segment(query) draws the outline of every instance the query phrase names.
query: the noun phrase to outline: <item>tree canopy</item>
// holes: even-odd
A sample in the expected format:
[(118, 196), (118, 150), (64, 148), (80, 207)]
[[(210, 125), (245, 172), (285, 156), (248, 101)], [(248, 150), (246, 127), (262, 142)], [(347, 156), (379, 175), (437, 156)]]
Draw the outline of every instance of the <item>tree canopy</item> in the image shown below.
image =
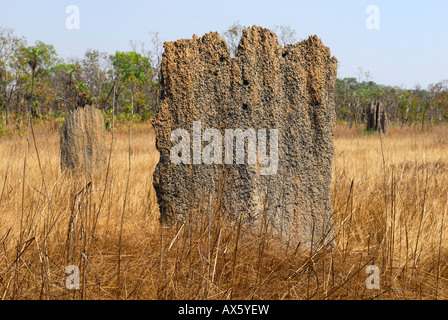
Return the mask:
[[(29, 115), (36, 119), (61, 117), (71, 109), (88, 104), (92, 104), (103, 110), (106, 115), (113, 112), (118, 118), (146, 120), (151, 117), (160, 97), (159, 73), (162, 51), (162, 47), (157, 31), (150, 34), (151, 49), (146, 50), (144, 43), (131, 42), (132, 50), (125, 52), (116, 51), (113, 55), (90, 49), (86, 51), (83, 57), (62, 59), (51, 44), (38, 41), (31, 45), (22, 37), (16, 35), (12, 29), (0, 28), (0, 127), (14, 123), (19, 123)], [(336, 80), (335, 102), (337, 121), (358, 127), (364, 124), (366, 107), (374, 100), (381, 100), (386, 107), (390, 123), (403, 126), (420, 125), (423, 129), (427, 126), (440, 124), (448, 122), (448, 79), (430, 85), (425, 89), (418, 86), (412, 89), (378, 84), (370, 79), (370, 73), (363, 71), (361, 67), (357, 76)], [(238, 21), (222, 33), (229, 47), (230, 55), (235, 56), (244, 27)], [(273, 26), (282, 45), (295, 44), (297, 40), (295, 31), (287, 26)]]

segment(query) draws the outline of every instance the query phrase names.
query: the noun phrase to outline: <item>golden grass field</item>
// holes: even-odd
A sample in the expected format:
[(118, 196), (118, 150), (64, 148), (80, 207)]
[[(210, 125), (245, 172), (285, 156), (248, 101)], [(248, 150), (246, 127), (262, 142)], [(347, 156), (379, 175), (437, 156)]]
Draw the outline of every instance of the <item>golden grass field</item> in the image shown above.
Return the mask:
[[(448, 176), (448, 127), (435, 127), (423, 132), (418, 128), (390, 128), (386, 137), (364, 135), (360, 131), (341, 126), (336, 126), (332, 192), (336, 238), (335, 248), (308, 252), (295, 243), (283, 242), (263, 230), (248, 230), (234, 222), (214, 218), (209, 226), (206, 215), (196, 223), (187, 223), (179, 229), (159, 225), (155, 192), (152, 187), (152, 172), (159, 158), (154, 145), (154, 133), (150, 125), (133, 125), (130, 132), (125, 128), (117, 129), (113, 139), (109, 170), (91, 180), (73, 178), (67, 173), (61, 173), (59, 161), (59, 132), (48, 124), (41, 124), (26, 136), (10, 135), (0, 138), (0, 299), (444, 299), (448, 298), (447, 238)], [(66, 267), (76, 265), (80, 272), (80, 289), (72, 290), (66, 289)], [(380, 271), (380, 290), (366, 289), (367, 265), (376, 265)]]

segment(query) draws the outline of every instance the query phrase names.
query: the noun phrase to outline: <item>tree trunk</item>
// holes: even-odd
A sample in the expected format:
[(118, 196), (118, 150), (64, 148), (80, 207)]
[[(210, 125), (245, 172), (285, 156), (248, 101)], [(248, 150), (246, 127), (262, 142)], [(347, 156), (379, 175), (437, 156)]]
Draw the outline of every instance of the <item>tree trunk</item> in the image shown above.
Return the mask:
[(32, 72), (32, 82), (30, 102), (30, 114), (33, 118), (35, 116), (35, 112), (33, 104), (34, 92), (34, 82), (35, 74), (35, 70), (33, 67)]
[(6, 119), (6, 124), (8, 127), (9, 123), (9, 105), (8, 100), (6, 96), (6, 91), (5, 93), (5, 103)]
[(427, 112), (423, 112), (422, 117), (422, 132), (424, 132), (424, 124), (426, 113)]
[(3, 92), (2, 92), (4, 96), (5, 103), (6, 119), (6, 125), (10, 124), (9, 123), (9, 108), (7, 96), (6, 81), (5, 82), (3, 86)]
[(387, 115), (385, 106), (379, 101), (373, 101), (370, 106), (366, 107), (366, 116), (367, 122), (366, 131), (372, 131), (379, 132), (386, 135), (387, 123)]

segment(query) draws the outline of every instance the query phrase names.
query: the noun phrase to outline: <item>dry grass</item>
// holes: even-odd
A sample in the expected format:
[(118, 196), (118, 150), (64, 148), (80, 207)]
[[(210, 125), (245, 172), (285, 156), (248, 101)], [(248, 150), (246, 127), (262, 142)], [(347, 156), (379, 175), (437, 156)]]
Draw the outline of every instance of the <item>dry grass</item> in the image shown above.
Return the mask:
[[(249, 230), (234, 221), (230, 221), (217, 209), (204, 209), (201, 216), (175, 228), (159, 227), (155, 194), (152, 187), (152, 172), (159, 156), (154, 146), (154, 134), (149, 126), (115, 132), (109, 170), (96, 177), (80, 180), (59, 171), (59, 135), (45, 124), (34, 129), (35, 135), (4, 137), (0, 139), (0, 298), (5, 299), (415, 299), (448, 299), (448, 248), (443, 242), (447, 235), (448, 167), (448, 128), (435, 128), (424, 133), (412, 128), (391, 128), (387, 137), (367, 136), (345, 127), (337, 127), (332, 193), (335, 211), (336, 245), (333, 250), (305, 252), (297, 243), (284, 243), (273, 237), (263, 225), (260, 230)], [(379, 266), (381, 290), (366, 290), (366, 265)], [(66, 267), (76, 265), (80, 271), (80, 289), (71, 291), (66, 288)]]

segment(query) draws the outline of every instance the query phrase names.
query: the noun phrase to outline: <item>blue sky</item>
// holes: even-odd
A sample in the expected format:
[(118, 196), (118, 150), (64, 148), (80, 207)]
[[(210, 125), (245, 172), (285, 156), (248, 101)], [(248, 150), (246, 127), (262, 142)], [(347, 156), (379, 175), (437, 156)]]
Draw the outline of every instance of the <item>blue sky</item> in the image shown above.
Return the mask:
[[(278, 25), (287, 25), (296, 30), (298, 41), (314, 34), (318, 35), (340, 62), (339, 77), (357, 76), (359, 66), (371, 73), (371, 79), (379, 83), (413, 88), (417, 83), (425, 87), (429, 84), (448, 79), (448, 0), (387, 0), (344, 0), (340, 1), (330, 0), (225, 0), (160, 0), (156, 1), (148, 0), (111, 1), (99, 0), (19, 0), (9, 1), (3, 0), (0, 13), (0, 27), (13, 28), (17, 34), (25, 37), (30, 45), (37, 39), (53, 45), (61, 57), (82, 56), (87, 49), (95, 49), (110, 53), (120, 50), (130, 50), (130, 40), (150, 42), (149, 31), (158, 31), (162, 40), (171, 41), (181, 38), (191, 38), (194, 33), (200, 36), (210, 31), (221, 32), (236, 21), (246, 26), (257, 25), (267, 27)], [(70, 5), (77, 5), (80, 11), (80, 30), (68, 30), (65, 25), (68, 15), (65, 8)], [(376, 5), (380, 11), (380, 30), (369, 30), (364, 23), (369, 15), (365, 11), (368, 5)]]

